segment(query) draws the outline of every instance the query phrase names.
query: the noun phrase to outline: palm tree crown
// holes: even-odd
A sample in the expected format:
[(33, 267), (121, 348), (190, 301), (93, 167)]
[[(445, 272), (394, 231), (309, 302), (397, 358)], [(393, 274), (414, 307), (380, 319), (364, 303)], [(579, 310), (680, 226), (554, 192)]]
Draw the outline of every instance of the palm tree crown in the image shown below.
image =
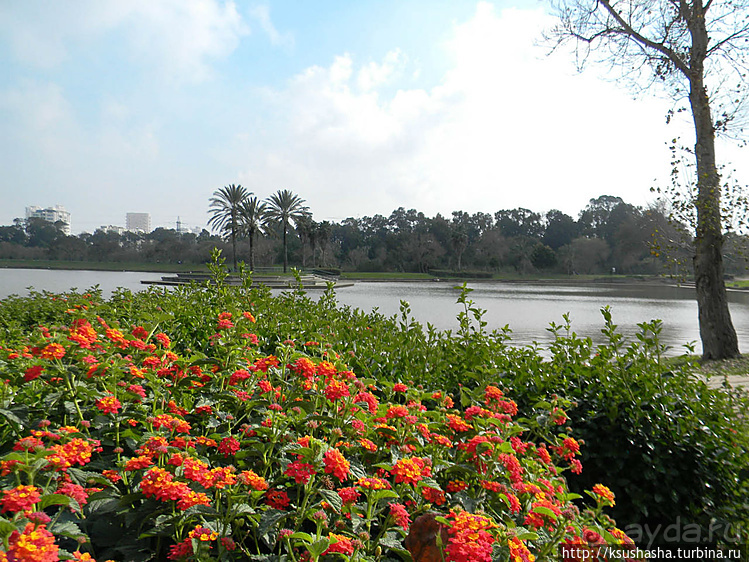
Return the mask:
[(271, 221), (279, 223), (283, 229), (284, 267), (286, 273), (288, 264), (287, 245), (287, 234), (289, 226), (289, 221), (295, 221), (309, 214), (309, 208), (304, 205), (305, 200), (300, 197), (289, 190), (279, 190), (267, 199), (267, 206), (266, 217)]
[(241, 224), (240, 209), (243, 203), (252, 193), (247, 191), (243, 186), (231, 184), (213, 192), (213, 196), (210, 200), (210, 205), (209, 212), (211, 216), (207, 223), (214, 230), (218, 231), (226, 238), (231, 240), (233, 251), (233, 261), (235, 272), (237, 268), (236, 251), (236, 238), (240, 234)]

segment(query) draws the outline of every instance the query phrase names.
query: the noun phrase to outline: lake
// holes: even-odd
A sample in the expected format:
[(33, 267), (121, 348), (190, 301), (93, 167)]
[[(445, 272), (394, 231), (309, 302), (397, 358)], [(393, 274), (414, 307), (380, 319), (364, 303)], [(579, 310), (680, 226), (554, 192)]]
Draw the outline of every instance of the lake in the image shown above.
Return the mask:
[[(697, 310), (693, 289), (657, 284), (531, 282), (516, 283), (494, 282), (472, 282), (470, 298), (487, 313), (484, 317), (490, 329), (508, 325), (512, 330), (512, 341), (517, 344), (544, 343), (553, 339), (546, 329), (551, 322), (563, 323), (562, 314), (570, 313), (573, 329), (579, 336), (588, 336), (599, 342), (603, 323), (600, 308), (610, 305), (614, 321), (628, 338), (633, 338), (639, 322), (661, 319), (665, 322), (661, 340), (673, 348), (671, 353), (681, 353), (686, 342), (697, 342), (696, 351), (700, 352)], [(412, 317), (423, 324), (430, 323), (439, 329), (457, 329), (456, 315), (463, 309), (455, 302), (459, 295), (455, 282), (433, 281), (385, 282), (359, 282), (353, 286), (339, 289), (336, 294), (339, 302), (368, 311), (375, 309), (388, 316), (399, 314), (400, 300), (410, 303)], [(137, 291), (146, 288), (140, 280), (157, 280), (164, 274), (149, 272), (124, 272), (15, 269), (0, 269), (0, 299), (12, 294), (27, 294), (27, 287), (61, 293), (76, 287), (79, 291), (98, 285), (108, 298), (116, 287), (122, 287)], [(749, 351), (749, 292), (729, 291), (730, 309), (742, 350)]]

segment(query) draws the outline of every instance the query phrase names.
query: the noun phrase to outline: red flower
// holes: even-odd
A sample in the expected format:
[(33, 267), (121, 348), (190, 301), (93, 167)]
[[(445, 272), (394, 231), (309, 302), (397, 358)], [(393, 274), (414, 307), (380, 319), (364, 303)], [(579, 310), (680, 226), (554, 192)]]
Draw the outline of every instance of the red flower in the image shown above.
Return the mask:
[(389, 503), (390, 514), (397, 525), (407, 531), (411, 522), (408, 511), (404, 505), (399, 503)]
[(338, 490), (337, 492), (341, 499), (344, 505), (348, 506), (353, 504), (357, 502), (360, 495), (356, 488), (352, 487), (346, 487)]
[(40, 365), (36, 365), (28, 368), (25, 372), (24, 377), (24, 381), (27, 382), (31, 381), (39, 377), (41, 373), (44, 369), (44, 367)]
[(305, 485), (308, 483), (312, 476), (316, 474), (315, 468), (312, 464), (301, 462), (292, 462), (287, 467), (284, 474), (293, 478), (296, 483)]
[(402, 405), (394, 405), (389, 407), (386, 413), (386, 418), (388, 419), (397, 418), (401, 418), (405, 417), (409, 415), (408, 409)]
[(342, 481), (347, 478), (350, 468), (350, 463), (337, 449), (331, 448), (324, 455), (325, 473), (331, 473)]
[(106, 396), (98, 400), (96, 403), (97, 408), (104, 414), (116, 414), (121, 407), (120, 401), (116, 397), (109, 395), (111, 396)]
[(55, 538), (53, 534), (47, 530), (44, 525), (36, 526), (32, 523), (28, 523), (22, 534), (16, 530), (10, 535), (9, 542), (9, 547), (7, 553), (9, 562), (11, 560), (29, 562), (56, 562), (59, 560), (58, 553), (58, 547), (55, 543)]
[(177, 560), (186, 559), (193, 554), (192, 543), (192, 539), (188, 537), (179, 543), (171, 546), (169, 550), (168, 560)]
[(595, 484), (592, 489), (597, 498), (600, 502), (611, 506), (615, 506), (615, 497), (613, 492), (607, 487), (601, 484)]
[(265, 494), (265, 500), (266, 504), (273, 508), (281, 510), (285, 510), (288, 506), (290, 502), (288, 495), (283, 491), (274, 489), (272, 490), (268, 490)]
[(408, 388), (405, 384), (401, 383), (396, 383), (393, 387), (393, 391), (402, 393), (407, 392)]
[(132, 330), (131, 334), (135, 337), (141, 340), (145, 340), (149, 335), (149, 332), (145, 328), (141, 326), (137, 326)]
[(450, 562), (491, 562), (492, 549), (495, 538), (489, 531), (497, 525), (487, 517), (462, 511), (458, 513), (451, 511), (448, 518), (454, 521), (449, 530), (449, 540), (445, 552), (445, 561)]
[(132, 458), (127, 461), (123, 470), (126, 471), (133, 471), (137, 470), (151, 466), (153, 462), (150, 456), (145, 455)]
[(522, 540), (516, 537), (508, 538), (508, 546), (510, 550), (510, 560), (517, 562), (532, 562), (535, 558)]
[(461, 418), (459, 416), (452, 414), (447, 414), (448, 421), (448, 425), (455, 433), (468, 431), (473, 428)]
[(235, 438), (230, 436), (223, 439), (222, 440), (218, 447), (218, 452), (224, 454), (225, 457), (236, 454), (240, 449), (240, 442)]
[[(73, 499), (82, 507), (88, 503), (88, 494), (82, 486), (70, 482), (64, 481), (58, 486), (57, 493), (67, 496)], [(74, 511), (72, 507), (70, 511)]]
[(389, 489), (390, 485), (388, 481), (375, 477), (370, 477), (366, 478), (359, 478), (356, 483), (356, 485), (363, 489), (376, 490)]
[(422, 497), (428, 502), (438, 505), (444, 504), (446, 500), (444, 492), (435, 488), (425, 486), (421, 491)]
[(41, 357), (45, 359), (51, 360), (56, 359), (61, 359), (66, 354), (66, 350), (62, 345), (55, 343), (51, 343), (44, 347), (41, 351)]
[(364, 391), (359, 393), (353, 398), (353, 403), (364, 402), (367, 404), (370, 414), (375, 414), (377, 411), (379, 403), (378, 399), (372, 394), (368, 392)]
[(468, 488), (468, 483), (464, 481), (460, 480), (454, 480), (447, 483), (446, 490), (451, 493), (459, 492)]
[(164, 333), (159, 333), (155, 335), (155, 339), (164, 347), (166, 348), (170, 346), (171, 345), (171, 341), (169, 337)]
[(339, 534), (329, 533), (328, 537), (331, 543), (327, 550), (322, 554), (335, 553), (341, 553), (347, 555), (353, 554), (354, 548), (351, 539)]
[(415, 485), (424, 477), (431, 477), (431, 467), (427, 459), (416, 457), (399, 459), (391, 471), (395, 478), (395, 482), (399, 483), (403, 482)]
[(2, 505), (1, 513), (10, 512), (31, 511), (32, 507), (41, 499), (40, 489), (34, 486), (29, 486), (21, 485), (12, 489), (3, 491), (0, 501), (0, 505)]
[(73, 323), (69, 331), (68, 339), (79, 344), (81, 348), (90, 349), (93, 343), (97, 341), (98, 336), (90, 323), (85, 319), (76, 319)]
[(333, 378), (325, 388), (324, 392), (327, 398), (331, 401), (335, 401), (339, 399), (350, 395), (349, 389), (348, 385), (344, 382)]

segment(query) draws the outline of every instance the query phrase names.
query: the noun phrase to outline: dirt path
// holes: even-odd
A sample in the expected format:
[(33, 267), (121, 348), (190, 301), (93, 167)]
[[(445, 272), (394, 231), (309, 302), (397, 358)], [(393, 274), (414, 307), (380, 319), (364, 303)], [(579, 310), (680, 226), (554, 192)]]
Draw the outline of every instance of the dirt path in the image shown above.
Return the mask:
[(745, 355), (738, 359), (721, 361), (713, 361), (703, 364), (699, 370), (708, 377), (710, 386), (715, 388), (722, 387), (726, 382), (733, 387), (743, 387), (749, 389), (749, 355)]

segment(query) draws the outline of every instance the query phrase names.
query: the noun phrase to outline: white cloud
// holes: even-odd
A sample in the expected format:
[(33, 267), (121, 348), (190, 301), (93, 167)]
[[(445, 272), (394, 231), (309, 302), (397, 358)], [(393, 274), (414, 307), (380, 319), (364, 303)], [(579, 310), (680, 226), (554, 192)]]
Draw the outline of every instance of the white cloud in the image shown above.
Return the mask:
[[(359, 211), (363, 214), (386, 213), (399, 206), (413, 207), (430, 214), (454, 210), (487, 211), (523, 206), (541, 211), (556, 207), (574, 215), (593, 197), (609, 192), (637, 205), (646, 201), (654, 178), (667, 168), (666, 135), (662, 102), (648, 99), (633, 101), (626, 91), (594, 74), (575, 75), (570, 59), (562, 56), (549, 57), (533, 43), (551, 22), (543, 10), (497, 10), (490, 4), (481, 2), (472, 19), (456, 27), (452, 40), (443, 47), (452, 65), (442, 81), (430, 89), (392, 89), (396, 78), (411, 72), (405, 55), (394, 49), (379, 62), (358, 63), (348, 54), (336, 57), (329, 67), (310, 67), (290, 81), (287, 88), (268, 97), (288, 117), (283, 142), (249, 158), (253, 166), (242, 173), (243, 183), (288, 187), (307, 197), (317, 213), (339, 219)], [(369, 196), (371, 204), (361, 205), (362, 195)]]
[(40, 68), (52, 68), (65, 62), (75, 48), (90, 48), (95, 40), (121, 32), (126, 40), (127, 51), (135, 62), (145, 64), (165, 79), (198, 82), (210, 75), (210, 61), (227, 56), (235, 50), (242, 36), (249, 33), (249, 29), (242, 20), (234, 2), (215, 0), (131, 0), (82, 0), (74, 3), (3, 3), (0, 7), (0, 36), (7, 37), (14, 54), (20, 62)]
[(273, 45), (275, 46), (294, 47), (294, 38), (292, 34), (288, 33), (280, 33), (274, 25), (270, 17), (270, 8), (266, 5), (260, 5), (253, 7), (250, 11), (250, 16), (258, 22), (263, 30), (266, 34)]
[(382, 63), (370, 62), (358, 71), (357, 78), (358, 87), (363, 91), (369, 91), (377, 87), (386, 85), (396, 78), (403, 70), (407, 61), (405, 57), (398, 48), (387, 53)]

